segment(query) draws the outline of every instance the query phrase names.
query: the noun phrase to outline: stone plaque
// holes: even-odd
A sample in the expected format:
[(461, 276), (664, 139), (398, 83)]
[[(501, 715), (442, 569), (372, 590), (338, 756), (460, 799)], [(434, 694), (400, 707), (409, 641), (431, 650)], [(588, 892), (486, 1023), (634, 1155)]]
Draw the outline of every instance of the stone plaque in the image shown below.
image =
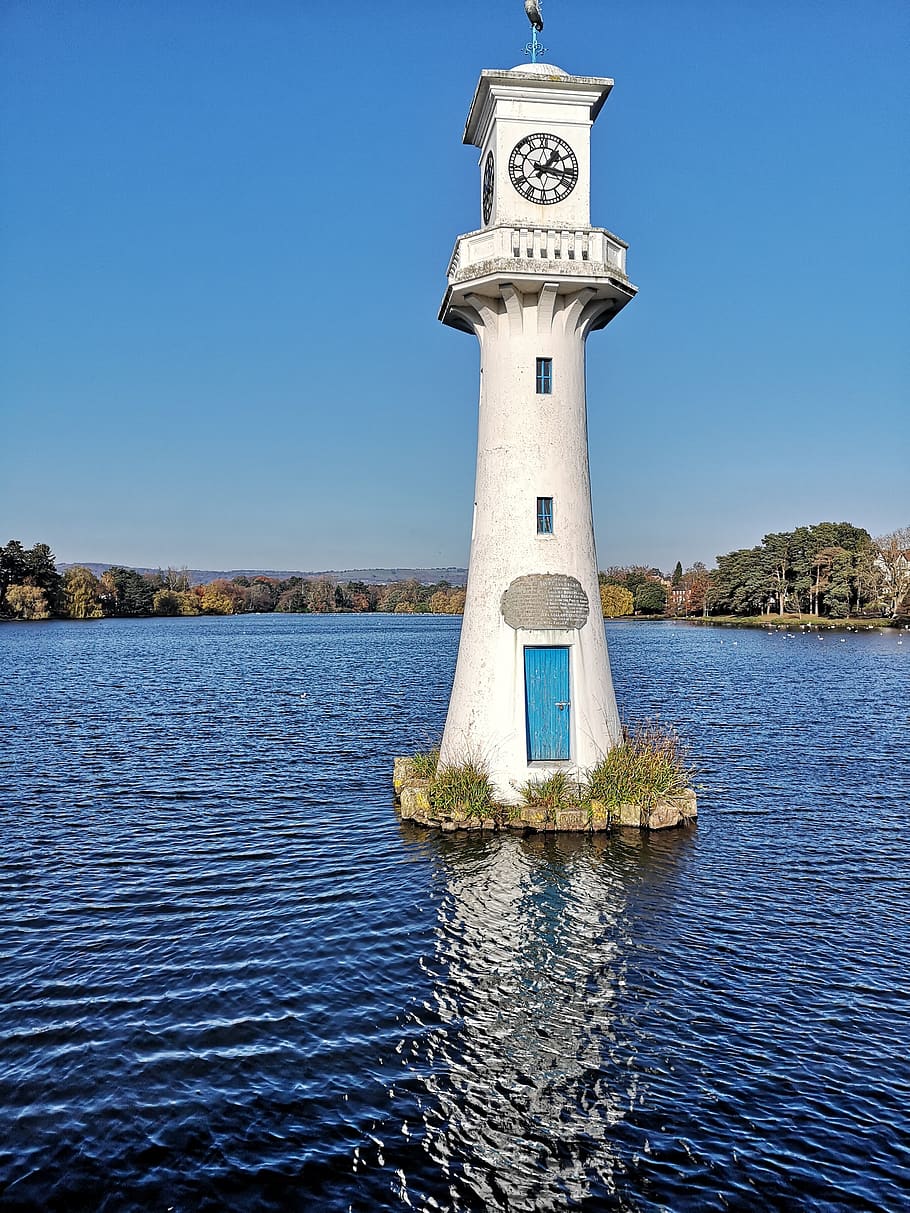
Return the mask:
[(501, 598), (501, 610), (506, 623), (514, 629), (550, 629), (571, 630), (583, 628), (589, 615), (589, 602), (580, 582), (573, 577), (560, 574), (531, 574), (514, 579)]

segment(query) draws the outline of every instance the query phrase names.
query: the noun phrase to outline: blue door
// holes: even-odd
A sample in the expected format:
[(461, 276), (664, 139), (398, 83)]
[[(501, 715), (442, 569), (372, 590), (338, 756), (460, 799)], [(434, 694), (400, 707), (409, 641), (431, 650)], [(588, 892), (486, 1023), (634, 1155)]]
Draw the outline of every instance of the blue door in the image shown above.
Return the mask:
[(528, 761), (568, 760), (570, 756), (569, 648), (565, 647), (524, 647), (525, 675), (525, 694), (528, 752)]

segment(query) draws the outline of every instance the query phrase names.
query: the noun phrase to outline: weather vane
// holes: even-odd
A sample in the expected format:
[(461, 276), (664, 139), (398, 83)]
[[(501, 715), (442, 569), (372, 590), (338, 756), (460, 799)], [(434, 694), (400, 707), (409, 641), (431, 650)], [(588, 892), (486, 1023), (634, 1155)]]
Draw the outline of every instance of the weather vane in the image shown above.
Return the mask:
[(524, 48), (525, 54), (530, 56), (532, 63), (538, 62), (538, 55), (546, 53), (547, 48), (538, 42), (538, 34), (543, 28), (544, 24), (541, 9), (541, 0), (525, 0), (524, 8), (532, 27), (532, 39)]

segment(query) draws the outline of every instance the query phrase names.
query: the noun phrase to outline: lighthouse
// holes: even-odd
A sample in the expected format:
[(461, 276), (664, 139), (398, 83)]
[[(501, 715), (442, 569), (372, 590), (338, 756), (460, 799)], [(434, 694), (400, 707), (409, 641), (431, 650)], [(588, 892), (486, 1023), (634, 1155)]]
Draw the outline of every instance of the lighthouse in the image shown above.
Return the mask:
[(637, 292), (626, 276), (626, 243), (590, 221), (590, 139), (592, 127), (614, 84), (611, 79), (571, 75), (547, 63), (533, 62), (511, 69), (481, 72), (462, 139), (479, 150), (479, 228), (457, 238), (440, 313), (441, 322), (478, 338), (481, 356), (476, 476), (466, 601), (455, 675), (440, 752), (441, 767), (477, 760), (485, 766), (501, 803), (516, 803), (522, 786), (563, 769), (573, 778), (589, 769), (622, 738), (601, 613), (592, 515), (586, 411), (585, 348), (589, 334), (605, 327)]

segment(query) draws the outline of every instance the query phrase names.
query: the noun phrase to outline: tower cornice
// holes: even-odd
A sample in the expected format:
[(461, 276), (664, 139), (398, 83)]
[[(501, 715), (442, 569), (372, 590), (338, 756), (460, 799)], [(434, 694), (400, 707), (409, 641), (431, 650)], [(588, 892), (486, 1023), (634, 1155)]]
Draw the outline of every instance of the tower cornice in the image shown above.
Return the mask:
[(498, 101), (507, 100), (517, 104), (540, 100), (543, 94), (548, 100), (585, 105), (587, 109), (587, 121), (593, 123), (614, 85), (613, 79), (581, 76), (570, 76), (554, 68), (552, 76), (518, 69), (504, 70), (485, 70), (481, 74), (469, 112), (463, 136), (464, 144), (482, 147), (487, 137)]

